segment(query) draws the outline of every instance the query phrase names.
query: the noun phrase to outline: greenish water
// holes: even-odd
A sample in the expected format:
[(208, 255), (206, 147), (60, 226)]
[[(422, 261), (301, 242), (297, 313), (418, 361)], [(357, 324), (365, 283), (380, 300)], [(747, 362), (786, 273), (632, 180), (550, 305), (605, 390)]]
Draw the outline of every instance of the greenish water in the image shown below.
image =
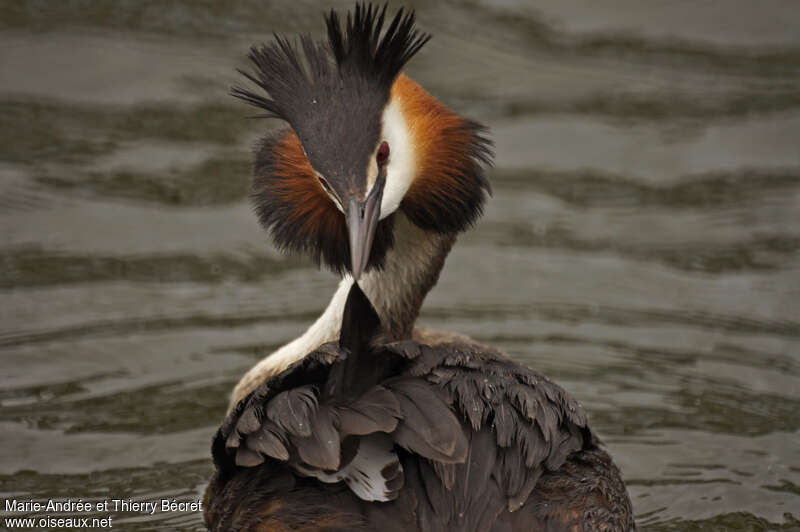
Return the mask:
[[(470, 334), (553, 377), (582, 401), (625, 475), (641, 529), (649, 531), (730, 530), (800, 530), (800, 10), (793, 1), (536, 2), (416, 3), (420, 25), (435, 36), (407, 72), (453, 108), (491, 126), (497, 150), (493, 198), (482, 221), (459, 241), (423, 311), (423, 324)], [(226, 94), (250, 44), (268, 39), (272, 31), (323, 33), (322, 7), (313, 3), (100, 1), (4, 2), (0, 5), (0, 492), (3, 499), (191, 499), (199, 497), (211, 472), (209, 443), (235, 381), (256, 361), (303, 330), (328, 302), (336, 280), (300, 258), (283, 258), (270, 246), (246, 203), (251, 145), (273, 123), (245, 119), (252, 113)], [(123, 530), (201, 529), (197, 512), (156, 513), (98, 512)]]

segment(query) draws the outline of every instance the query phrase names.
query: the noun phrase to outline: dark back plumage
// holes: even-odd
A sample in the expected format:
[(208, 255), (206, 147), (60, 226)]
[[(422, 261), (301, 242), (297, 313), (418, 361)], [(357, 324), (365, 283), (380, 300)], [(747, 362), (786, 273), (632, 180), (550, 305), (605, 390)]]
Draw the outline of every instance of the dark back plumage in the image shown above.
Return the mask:
[[(585, 511), (606, 507), (607, 494), (598, 485), (585, 486), (585, 461), (606, 482), (618, 482), (619, 473), (597, 444), (580, 405), (544, 376), (508, 360), (498, 352), (476, 344), (454, 343), (433, 347), (412, 341), (381, 345), (371, 345), (380, 324), (374, 310), (356, 284), (349, 294), (340, 342), (326, 344), (266, 382), (237, 405), (224, 422), (214, 439), (213, 454), (217, 471), (209, 487), (206, 519), (212, 530), (253, 529), (271, 519), (288, 527), (324, 516), (347, 524), (325, 530), (362, 530), (490, 531), (497, 521), (519, 522), (518, 512), (539, 486), (565, 498), (578, 487), (586, 493), (579, 513), (558, 513), (563, 509), (528, 505), (529, 518), (558, 524), (586, 523)], [(307, 515), (308, 507), (292, 509), (308, 492), (331, 501), (329, 505), (318, 499), (315, 517)], [(236, 493), (261, 493), (258, 505), (236, 498)], [(630, 520), (630, 508), (622, 508), (612, 519)], [(576, 473), (560, 472), (569, 460)]]

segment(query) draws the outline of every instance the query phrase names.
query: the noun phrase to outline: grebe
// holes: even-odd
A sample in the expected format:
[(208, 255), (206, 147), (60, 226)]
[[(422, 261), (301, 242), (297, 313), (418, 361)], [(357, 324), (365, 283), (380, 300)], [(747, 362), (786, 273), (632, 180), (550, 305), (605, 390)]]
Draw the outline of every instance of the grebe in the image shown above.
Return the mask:
[(318, 43), (301, 36), (302, 53), (284, 38), (249, 51), (255, 71), (243, 74), (269, 96), (235, 87), (233, 95), (288, 123), (289, 127), (263, 140), (257, 152), (252, 193), (259, 219), (282, 250), (305, 252), (344, 276), (327, 309), (304, 334), (258, 363), (235, 386), (229, 412), (211, 445), (216, 469), (206, 494), (206, 522), (211, 530), (285, 531), (302, 530), (468, 531), (634, 530), (630, 501), (618, 470), (589, 428), (582, 407), (549, 379), (462, 335), (414, 328), (424, 296), (435, 284), (455, 238), (480, 216), (489, 185), (483, 169), (491, 163), (491, 145), (482, 126), (453, 113), (400, 71), (430, 37), (415, 30), (413, 13), (398, 12), (381, 36), (387, 9), (358, 4), (343, 28), (335, 11), (327, 15), (328, 43)]

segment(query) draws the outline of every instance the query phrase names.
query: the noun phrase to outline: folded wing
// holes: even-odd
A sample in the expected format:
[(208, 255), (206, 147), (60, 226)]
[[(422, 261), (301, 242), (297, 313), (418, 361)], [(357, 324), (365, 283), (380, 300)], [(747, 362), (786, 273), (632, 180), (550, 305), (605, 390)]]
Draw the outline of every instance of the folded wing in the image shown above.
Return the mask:
[(374, 343), (380, 324), (368, 300), (356, 286), (348, 299), (340, 343), (327, 343), (256, 389), (231, 412), (216, 435), (213, 452), (220, 476), (231, 474), (238, 468), (262, 467), (265, 462), (283, 465), (298, 476), (313, 477), (325, 483), (344, 482), (359, 499), (402, 505), (415, 514), (421, 529), (486, 530), (502, 511), (514, 512), (527, 501), (543, 472), (559, 470), (571, 453), (596, 446), (581, 406), (547, 378), (510, 360), (491, 348), (462, 340), (433, 346), (411, 341), (383, 345)]

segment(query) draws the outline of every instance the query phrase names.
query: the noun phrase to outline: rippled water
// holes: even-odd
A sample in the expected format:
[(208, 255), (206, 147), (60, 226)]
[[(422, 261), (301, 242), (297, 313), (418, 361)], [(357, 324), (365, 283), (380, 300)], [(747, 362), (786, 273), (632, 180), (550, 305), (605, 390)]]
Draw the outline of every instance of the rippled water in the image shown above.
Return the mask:
[[(525, 2), (416, 5), (422, 27), (436, 36), (409, 68), (410, 74), (456, 110), (489, 124), (498, 148), (493, 197), (483, 220), (459, 241), (423, 311), (424, 324), (468, 333), (547, 373), (582, 400), (624, 473), (642, 530), (787, 530), (800, 528), (800, 14), (794, 1), (545, 1), (532, 8)], [(277, 31), (322, 33), (321, 7), (311, 2), (122, 2), (3, 2), (0, 8), (0, 491), (3, 498), (190, 499), (199, 496), (210, 473), (209, 442), (234, 382), (254, 362), (304, 329), (323, 308), (334, 287), (334, 277), (297, 258), (282, 258), (269, 246), (247, 204), (250, 145), (272, 123), (244, 119), (251, 113), (225, 94), (249, 45)], [(199, 529), (199, 513), (113, 514), (116, 529)]]

